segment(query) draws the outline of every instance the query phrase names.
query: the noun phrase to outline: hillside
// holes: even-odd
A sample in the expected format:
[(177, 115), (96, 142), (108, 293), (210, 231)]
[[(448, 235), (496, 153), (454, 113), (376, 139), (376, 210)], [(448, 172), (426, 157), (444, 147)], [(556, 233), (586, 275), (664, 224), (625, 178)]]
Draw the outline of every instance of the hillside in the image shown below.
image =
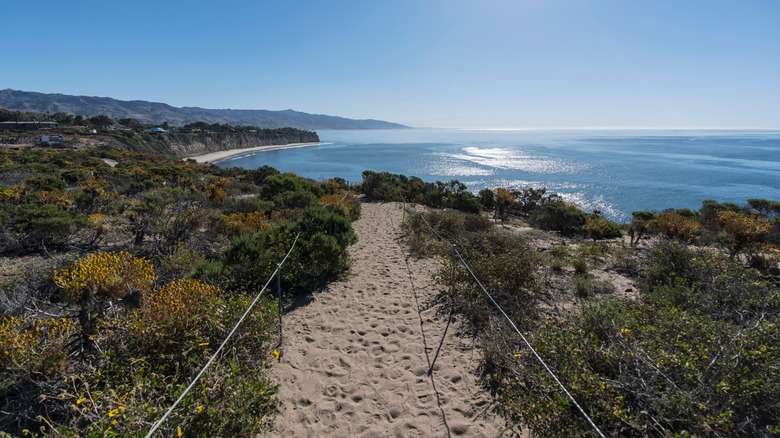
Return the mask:
[(135, 100), (131, 101), (119, 100), (107, 97), (76, 96), (61, 94), (50, 94), (6, 89), (0, 91), (0, 108), (19, 111), (58, 112), (86, 115), (104, 114), (112, 118), (133, 118), (145, 123), (159, 124), (166, 121), (172, 125), (182, 125), (199, 121), (235, 125), (249, 125), (264, 128), (291, 127), (310, 130), (349, 129), (399, 129), (407, 127), (396, 123), (370, 119), (360, 120), (327, 115), (312, 114), (291, 110), (273, 111), (263, 110), (215, 109), (192, 107), (177, 108), (164, 103)]

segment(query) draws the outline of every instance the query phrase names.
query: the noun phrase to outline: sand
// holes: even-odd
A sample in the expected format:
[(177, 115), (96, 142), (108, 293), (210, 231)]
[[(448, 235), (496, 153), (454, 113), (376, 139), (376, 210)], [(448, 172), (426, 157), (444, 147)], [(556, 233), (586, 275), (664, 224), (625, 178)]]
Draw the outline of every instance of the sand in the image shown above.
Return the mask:
[(446, 291), (432, 281), (432, 275), (441, 267), (438, 261), (410, 256), (401, 230), (402, 212), (398, 204), (365, 202), (361, 219), (353, 224), (360, 241), (349, 249), (353, 265), (347, 279), (331, 283), (320, 291), (299, 300), (286, 310), (283, 321), (282, 357), (271, 368), (272, 378), (281, 384), (279, 393), (280, 405), (273, 436), (304, 437), (450, 437), (455, 436), (486, 437), (501, 436), (505, 431), (505, 421), (496, 413), (491, 393), (478, 382), (481, 352), (464, 324), (445, 307)]
[(245, 154), (261, 151), (305, 147), (321, 145), (328, 143), (317, 142), (315, 143), (295, 143), (283, 145), (274, 145), (260, 146), (249, 148), (234, 149), (214, 152), (206, 154), (186, 157), (188, 159), (192, 159), (199, 163), (215, 163), (226, 159)]

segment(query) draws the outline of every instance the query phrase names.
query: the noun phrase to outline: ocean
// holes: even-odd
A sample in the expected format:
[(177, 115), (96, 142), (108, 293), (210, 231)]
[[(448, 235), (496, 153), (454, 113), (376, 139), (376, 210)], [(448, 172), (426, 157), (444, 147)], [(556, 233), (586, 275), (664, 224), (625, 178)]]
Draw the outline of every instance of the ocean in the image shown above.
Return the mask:
[(221, 167), (257, 168), (264, 165), (318, 180), (340, 177), (352, 182), (361, 182), (363, 170), (383, 171), (417, 176), (427, 181), (458, 179), (475, 192), (487, 187), (544, 187), (589, 211), (599, 209), (606, 216), (619, 222), (631, 222), (631, 212), (641, 210), (659, 211), (669, 208), (699, 209), (703, 200), (710, 199), (744, 205), (749, 198), (763, 198), (780, 201), (780, 131), (714, 130), (485, 130), (409, 129), (404, 130), (330, 131), (318, 132), (323, 145), (261, 152), (232, 158), (218, 163)]

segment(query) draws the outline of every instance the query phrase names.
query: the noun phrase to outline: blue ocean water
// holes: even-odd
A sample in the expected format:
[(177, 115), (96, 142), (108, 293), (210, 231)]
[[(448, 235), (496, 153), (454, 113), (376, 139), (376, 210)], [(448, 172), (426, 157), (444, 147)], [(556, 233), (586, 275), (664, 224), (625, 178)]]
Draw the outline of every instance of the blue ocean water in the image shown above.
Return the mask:
[(533, 130), (490, 131), (480, 130), (411, 129), (407, 130), (343, 131), (322, 131), (318, 133), (325, 145), (261, 152), (218, 162), (221, 167), (256, 168), (265, 165), (306, 177), (322, 180), (337, 176), (353, 182), (361, 181), (363, 170), (384, 171), (417, 176), (427, 181), (458, 179), (474, 191), (487, 187), (547, 187), (549, 192), (557, 192), (587, 211), (598, 209), (613, 220), (630, 221), (632, 211), (677, 208), (698, 209), (704, 199), (745, 204), (748, 198), (765, 198), (780, 201), (780, 131), (710, 130), (706, 131), (572, 130), (545, 131)]

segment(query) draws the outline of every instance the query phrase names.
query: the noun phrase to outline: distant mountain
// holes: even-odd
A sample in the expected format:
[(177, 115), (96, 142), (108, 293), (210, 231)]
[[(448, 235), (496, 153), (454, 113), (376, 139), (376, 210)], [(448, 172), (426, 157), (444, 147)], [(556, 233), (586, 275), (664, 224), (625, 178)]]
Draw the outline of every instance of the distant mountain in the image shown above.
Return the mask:
[(294, 127), (299, 129), (318, 130), (341, 129), (389, 129), (408, 128), (402, 124), (370, 119), (359, 120), (327, 115), (312, 114), (291, 110), (276, 111), (260, 110), (209, 109), (194, 107), (177, 108), (163, 103), (136, 100), (126, 101), (105, 97), (78, 96), (59, 94), (47, 94), (6, 89), (0, 91), (0, 107), (10, 110), (46, 112), (52, 113), (61, 112), (93, 116), (102, 114), (114, 118), (134, 118), (144, 123), (157, 124), (165, 122), (177, 126), (199, 121), (233, 125), (249, 125), (264, 128)]

